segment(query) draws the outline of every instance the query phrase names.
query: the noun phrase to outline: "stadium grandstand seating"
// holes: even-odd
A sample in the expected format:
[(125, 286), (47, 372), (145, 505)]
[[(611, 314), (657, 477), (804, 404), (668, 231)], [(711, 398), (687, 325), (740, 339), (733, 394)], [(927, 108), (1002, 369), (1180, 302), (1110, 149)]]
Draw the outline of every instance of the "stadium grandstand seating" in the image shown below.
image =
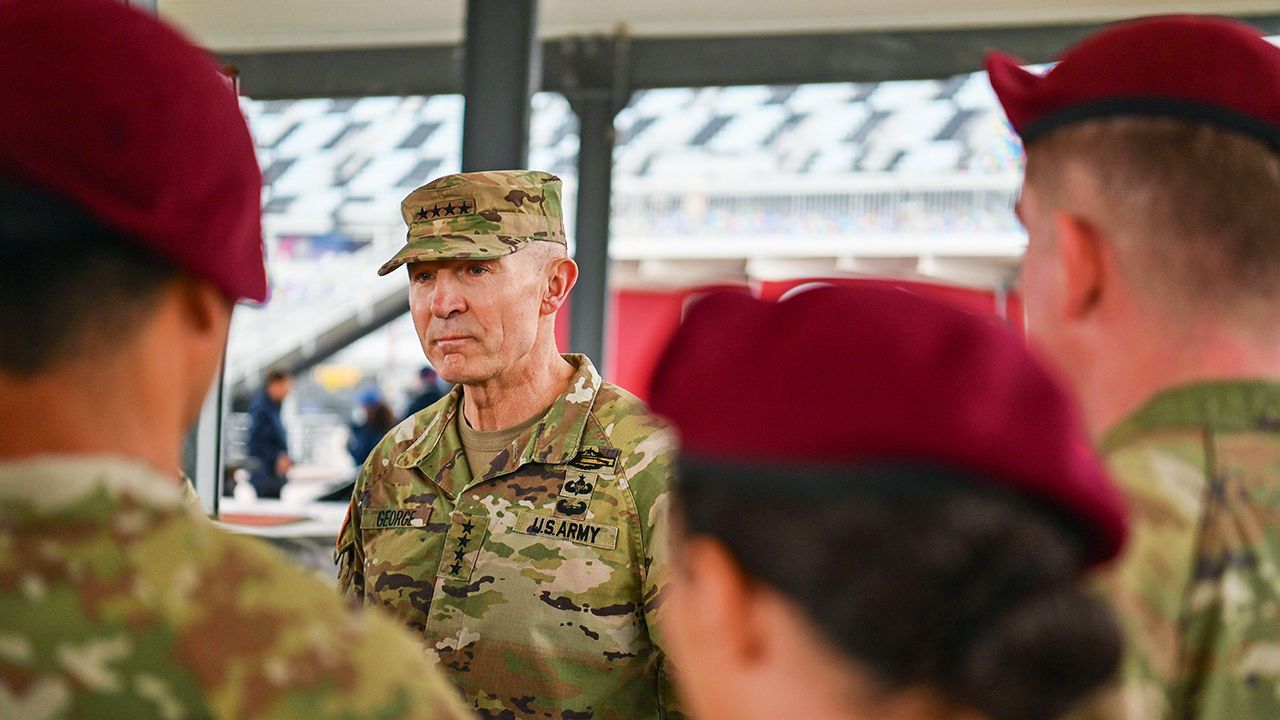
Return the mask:
[[(940, 80), (639, 91), (617, 118), (612, 256), (620, 261), (703, 258), (840, 257), (848, 268), (857, 257), (993, 256), (1010, 265), (1020, 250), (1021, 236), (1010, 210), (1017, 184), (1020, 148), (1004, 121), (983, 73)], [(397, 205), (404, 195), (427, 180), (460, 169), (461, 96), (244, 101), (268, 186), (264, 198), (272, 297), (267, 307), (238, 312), (227, 362), (230, 382), (251, 381), (265, 366), (404, 288), (373, 273), (404, 235)], [(577, 143), (576, 119), (562, 96), (544, 93), (534, 97), (529, 166), (557, 173), (566, 180), (566, 206), (571, 236)]]

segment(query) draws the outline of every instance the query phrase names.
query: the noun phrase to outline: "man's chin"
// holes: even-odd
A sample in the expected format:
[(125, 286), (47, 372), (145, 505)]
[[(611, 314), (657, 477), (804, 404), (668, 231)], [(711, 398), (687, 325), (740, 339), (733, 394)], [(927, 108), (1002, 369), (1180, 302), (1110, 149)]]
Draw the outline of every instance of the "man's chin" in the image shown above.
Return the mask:
[(452, 363), (443, 360), (438, 364), (433, 360), (432, 365), (441, 379), (451, 384), (460, 385), (468, 385), (483, 381), (486, 377), (464, 363)]

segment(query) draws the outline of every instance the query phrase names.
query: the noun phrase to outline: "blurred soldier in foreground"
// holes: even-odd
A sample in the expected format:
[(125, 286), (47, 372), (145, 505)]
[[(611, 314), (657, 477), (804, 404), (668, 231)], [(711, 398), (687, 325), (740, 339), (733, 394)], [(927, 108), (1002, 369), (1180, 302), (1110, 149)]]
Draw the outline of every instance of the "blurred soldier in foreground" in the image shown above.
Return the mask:
[(266, 297), (259, 218), (261, 181), (250, 138), (233, 93), (205, 54), (157, 21), (112, 0), (0, 0), (0, 337), (0, 576), (0, 718), (462, 718), (465, 711), (413, 642), (387, 619), (354, 617), (322, 582), (287, 564), (262, 544), (221, 532), (184, 501), (176, 472), (182, 442), (220, 365), (234, 300)]
[[(774, 304), (735, 294), (714, 295), (693, 306), (660, 362), (653, 384), (653, 409), (673, 422), (680, 435), (675, 584), (667, 615), (671, 649), (691, 715), (706, 720), (801, 718), (900, 720), (1052, 720), (1072, 708), (1115, 672), (1122, 642), (1108, 608), (1078, 587), (1081, 571), (1116, 556), (1127, 531), (1123, 501), (1087, 447), (1068, 400), (1012, 334), (981, 319), (897, 290), (822, 287)], [(795, 377), (789, 393), (759, 396), (758, 377)]]
[(1135, 539), (1107, 583), (1129, 638), (1121, 691), (1112, 697), (1104, 713), (1112, 718), (1203, 718), (1240, 720), (1280, 717), (1280, 218), (1280, 51), (1247, 26), (1219, 19), (1184, 16), (1147, 19), (1114, 26), (1074, 46), (1044, 78), (1027, 72), (1005, 55), (987, 60), (992, 83), (1026, 149), (1026, 177), (1017, 211), (1030, 237), (1023, 268), (1029, 331), (1081, 397), (1086, 422), (1135, 509)]
[(538, 171), (500, 171), (446, 176), (412, 192), (401, 205), (409, 242), (378, 271), (383, 275), (407, 264), (411, 313), (426, 356), (444, 380), (457, 384), (442, 400), (398, 425), (375, 449), (358, 476), (349, 515), (337, 545), (340, 586), (357, 600), (387, 608), (418, 633), (485, 717), (636, 718), (674, 717), (659, 633), (667, 563), (664, 555), (672, 443), (667, 430), (630, 393), (603, 381), (586, 356), (558, 354), (554, 337), (555, 316), (577, 279), (577, 266), (567, 257), (558, 178)]

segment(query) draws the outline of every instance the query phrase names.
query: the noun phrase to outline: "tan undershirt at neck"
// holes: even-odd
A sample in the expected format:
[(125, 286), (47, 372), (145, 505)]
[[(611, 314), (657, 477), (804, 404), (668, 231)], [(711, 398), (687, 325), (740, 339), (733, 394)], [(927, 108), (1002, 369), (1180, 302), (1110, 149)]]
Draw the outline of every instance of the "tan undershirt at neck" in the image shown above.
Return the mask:
[(456, 416), (461, 441), (472, 476), (478, 477), (486, 473), (496, 456), (541, 419), (546, 414), (546, 409), (537, 413), (528, 419), (510, 428), (492, 431), (479, 431), (472, 428), (466, 420), (459, 402), (459, 411)]

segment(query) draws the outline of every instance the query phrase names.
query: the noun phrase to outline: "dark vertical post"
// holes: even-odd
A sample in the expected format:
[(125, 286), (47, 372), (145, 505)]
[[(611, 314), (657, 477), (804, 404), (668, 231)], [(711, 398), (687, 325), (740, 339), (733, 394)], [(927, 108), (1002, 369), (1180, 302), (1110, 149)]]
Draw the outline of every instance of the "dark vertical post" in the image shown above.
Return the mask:
[(615, 139), (614, 118), (629, 100), (628, 73), (629, 44), (624, 36), (565, 41), (564, 45), (565, 93), (579, 120), (579, 148), (574, 257), (580, 269), (579, 280), (570, 304), (570, 343), (572, 351), (589, 356), (603, 374), (606, 370), (607, 332), (610, 327), (609, 248), (614, 143)]
[(463, 171), (475, 171), (523, 168), (527, 161), (531, 96), (540, 73), (539, 45), (536, 34), (536, 0), (468, 0), (467, 10), (463, 84), (465, 101), (461, 162)]
[(609, 237), (614, 138), (612, 98), (606, 93), (583, 93), (573, 103), (579, 122), (580, 143), (578, 169), (574, 257), (580, 271), (570, 308), (570, 343), (572, 351), (588, 355), (603, 374), (606, 367), (606, 330), (610, 327), (609, 264)]

